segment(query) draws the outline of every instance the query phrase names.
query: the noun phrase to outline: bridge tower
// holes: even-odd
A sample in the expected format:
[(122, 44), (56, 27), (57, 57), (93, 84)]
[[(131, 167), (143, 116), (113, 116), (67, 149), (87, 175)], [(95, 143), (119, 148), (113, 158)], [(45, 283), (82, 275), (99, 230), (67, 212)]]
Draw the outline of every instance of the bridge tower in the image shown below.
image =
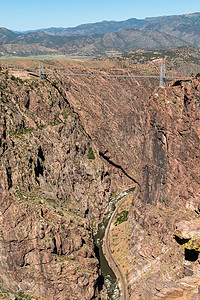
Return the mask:
[(41, 64), (39, 64), (39, 75), (40, 81), (42, 79), (41, 72)]
[(166, 81), (165, 83), (166, 73), (165, 63), (164, 63), (162, 64), (161, 64), (160, 79), (160, 85), (158, 86), (162, 87), (165, 87)]
[(40, 80), (44, 79), (44, 69), (43, 64), (39, 64), (39, 76)]

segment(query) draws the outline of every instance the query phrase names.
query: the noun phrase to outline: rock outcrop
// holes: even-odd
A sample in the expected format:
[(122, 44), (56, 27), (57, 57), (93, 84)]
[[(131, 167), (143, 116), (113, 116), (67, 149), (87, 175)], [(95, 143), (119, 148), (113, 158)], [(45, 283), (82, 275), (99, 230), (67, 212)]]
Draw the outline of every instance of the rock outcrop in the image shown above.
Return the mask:
[(89, 136), (85, 131), (78, 115), (71, 107), (54, 82), (23, 81), (8, 74), (1, 74), (0, 81), (1, 110), (0, 117), (0, 243), (1, 250), (0, 269), (0, 285), (14, 293), (24, 293), (44, 297), (48, 299), (90, 299), (98, 297), (99, 264), (94, 252), (93, 231), (107, 209), (109, 197), (116, 184), (111, 183), (110, 173), (113, 169), (104, 162), (100, 157), (97, 149)]
[(198, 219), (190, 220), (192, 221), (183, 220), (177, 224), (176, 225), (177, 228), (176, 229), (174, 233), (174, 237), (177, 241), (179, 243), (189, 250), (194, 250), (198, 252), (200, 251), (200, 218), (196, 218)]
[[(157, 293), (157, 289), (155, 282), (163, 282), (173, 284), (176, 279), (186, 275), (186, 271), (184, 263), (185, 259), (184, 249), (177, 244), (172, 238), (177, 223), (184, 219), (189, 221), (194, 218), (199, 212), (200, 188), (199, 190), (200, 178), (199, 166), (200, 144), (200, 105), (199, 101), (200, 97), (200, 85), (198, 79), (191, 82), (179, 82), (169, 87), (158, 90), (158, 96), (154, 95), (150, 98), (149, 103), (146, 109), (146, 128), (144, 138), (141, 171), (141, 192), (138, 197), (134, 202), (131, 214), (129, 219), (131, 223), (132, 231), (132, 244), (130, 262), (135, 261), (134, 266), (128, 276), (130, 287), (131, 299), (160, 299)], [(181, 222), (181, 230), (177, 229), (176, 233), (182, 238), (188, 237), (184, 230)], [(189, 223), (185, 222), (184, 227), (185, 229)], [(197, 218), (194, 224), (199, 222)]]
[[(4, 72), (0, 74), (0, 215), (0, 284), (14, 293), (25, 293), (50, 299), (99, 299), (99, 264), (94, 252), (93, 236), (98, 224), (107, 210), (110, 196), (133, 186), (138, 185), (138, 198), (134, 199), (129, 218), (131, 232), (129, 257), (130, 267), (127, 277), (129, 287), (130, 299), (158, 299), (169, 295), (171, 287), (176, 288), (176, 282), (185, 275), (198, 275), (189, 264), (185, 264), (185, 251), (172, 237), (177, 223), (194, 219), (199, 212), (199, 186), (200, 180), (199, 165), (200, 109), (199, 111), (200, 85), (198, 80), (177, 82), (172, 86), (157, 90), (158, 96), (153, 93), (157, 84), (156, 80), (130, 79), (111, 79), (86, 77), (68, 78), (49, 77), (44, 82), (36, 79), (22, 80)], [(103, 72), (124, 72), (111, 63), (107, 67), (103, 61), (98, 67)], [(49, 62), (48, 67), (55, 71), (65, 69), (64, 62)], [(90, 73), (94, 71), (83, 66), (81, 71)], [(77, 73), (77, 67), (72, 67), (67, 71)], [(198, 280), (196, 280), (195, 293), (197, 293)], [(130, 67), (126, 72), (133, 72)], [(165, 293), (162, 287), (164, 283)]]

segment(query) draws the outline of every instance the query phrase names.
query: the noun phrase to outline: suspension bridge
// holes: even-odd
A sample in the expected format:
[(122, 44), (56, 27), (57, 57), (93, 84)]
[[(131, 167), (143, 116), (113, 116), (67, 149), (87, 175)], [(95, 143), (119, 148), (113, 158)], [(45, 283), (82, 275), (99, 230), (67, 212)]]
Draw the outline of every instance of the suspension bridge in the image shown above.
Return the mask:
[(40, 80), (41, 80), (45, 79), (45, 75), (55, 75), (66, 76), (93, 77), (101, 77), (120, 78), (159, 78), (160, 80), (159, 87), (165, 87), (166, 83), (166, 80), (174, 80), (172, 79), (181, 80), (189, 80), (193, 79), (192, 77), (174, 76), (166, 76), (166, 69), (165, 64), (161, 64), (161, 66), (160, 75), (134, 75), (114, 74), (97, 74), (77, 73), (67, 73), (49, 72), (45, 72), (44, 69), (43, 64), (39, 64), (39, 76)]

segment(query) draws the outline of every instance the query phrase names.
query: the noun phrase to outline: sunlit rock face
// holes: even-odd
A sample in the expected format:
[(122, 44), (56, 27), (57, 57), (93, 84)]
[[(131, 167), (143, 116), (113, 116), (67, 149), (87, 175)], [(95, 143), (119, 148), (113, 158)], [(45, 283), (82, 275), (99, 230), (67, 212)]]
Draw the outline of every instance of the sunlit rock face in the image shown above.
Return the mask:
[(144, 103), (153, 89), (153, 85), (148, 81), (147, 87), (139, 87), (139, 82), (132, 80), (121, 83), (116, 79), (112, 80), (80, 78), (70, 81), (64, 77), (60, 78), (50, 77), (46, 80), (41, 81), (33, 78), (25, 72), (22, 78), (16, 79), (20, 72), (11, 73), (0, 75), (0, 87), (1, 107), (0, 116), (0, 219), (1, 223), (0, 234), (1, 256), (0, 269), (0, 281), (2, 286), (16, 293), (22, 292), (51, 299), (66, 299), (66, 295), (70, 295), (70, 299), (90, 299), (99, 297), (99, 264), (95, 254), (93, 238), (97, 225), (102, 219), (108, 208), (110, 196), (114, 195), (135, 185), (139, 177), (139, 159), (142, 147), (141, 139), (142, 135), (142, 120), (144, 113)]
[(175, 225), (177, 226), (177, 228), (174, 233), (174, 237), (177, 241), (179, 243), (189, 250), (193, 250), (200, 251), (200, 218), (199, 218), (192, 220), (188, 221), (184, 220)]
[[(199, 274), (196, 251), (191, 253), (190, 250), (199, 250), (199, 219), (195, 219), (199, 212), (200, 188), (199, 190), (200, 178), (199, 160), (200, 148), (200, 102), (200, 85), (198, 79), (191, 82), (183, 82), (158, 90), (158, 95), (153, 95), (149, 100), (146, 110), (146, 126), (144, 131), (143, 150), (141, 162), (141, 172), (140, 181), (141, 191), (133, 202), (133, 207), (129, 218), (132, 228), (132, 238), (131, 259), (134, 263), (128, 277), (132, 299), (152, 299), (159, 295), (158, 290), (162, 291), (162, 296), (172, 292), (170, 286), (179, 278), (188, 275)], [(188, 250), (184, 250), (173, 237), (173, 233)], [(163, 281), (168, 285), (168, 292), (164, 293)], [(158, 289), (154, 286), (156, 281), (162, 282)], [(191, 266), (191, 260), (195, 261), (195, 267)], [(142, 284), (138, 281), (142, 279)]]
[[(52, 299), (66, 299), (66, 295), (70, 295), (71, 299), (99, 299), (99, 266), (94, 250), (93, 237), (96, 227), (107, 210), (110, 196), (133, 186), (139, 186), (137, 198), (133, 202), (129, 218), (131, 236), (128, 237), (130, 247), (128, 256), (129, 270), (126, 275), (129, 287), (130, 299), (152, 299), (159, 296), (164, 281), (169, 286), (185, 274), (197, 274), (195, 270), (185, 263), (185, 250), (172, 238), (178, 222), (192, 220), (199, 211), (199, 161), (200, 113), (199, 109), (200, 89), (199, 81), (180, 82), (165, 89), (159, 89), (156, 96), (154, 90), (158, 83), (154, 80), (132, 79), (79, 78), (74, 79), (49, 77), (47, 81), (40, 81), (30, 78), (22, 81), (11, 78), (11, 74), (1, 74), (0, 81), (1, 85), (0, 140), (0, 220), (1, 224), (0, 233), (1, 258), (0, 263), (0, 277), (1, 285), (15, 292), (23, 291), (27, 293)], [(109, 62), (102, 62), (100, 72), (122, 73), (122, 69), (108, 69)], [(93, 72), (84, 66), (81, 72)], [(59, 61), (61, 71), (66, 71)]]

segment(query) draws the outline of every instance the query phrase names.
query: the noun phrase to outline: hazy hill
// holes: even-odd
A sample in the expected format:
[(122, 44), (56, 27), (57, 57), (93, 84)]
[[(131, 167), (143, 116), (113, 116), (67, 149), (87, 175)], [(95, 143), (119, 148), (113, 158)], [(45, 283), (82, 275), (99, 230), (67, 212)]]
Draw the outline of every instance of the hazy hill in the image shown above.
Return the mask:
[[(75, 35), (84, 35), (101, 34), (105, 34), (111, 32), (117, 32), (121, 30), (128, 29), (133, 29), (151, 30), (151, 29), (163, 32), (174, 36), (178, 38), (185, 39), (191, 43), (195, 43), (195, 38), (190, 39), (187, 35), (195, 35), (197, 38), (199, 35), (200, 17), (200, 13), (194, 13), (192, 14), (178, 15), (172, 16), (168, 16), (152, 17), (143, 19), (139, 19), (133, 18), (123, 21), (105, 21), (80, 25), (75, 27), (61, 28), (51, 27), (53, 28), (46, 28), (30, 31), (32, 30), (22, 32), (26, 34), (31, 32), (42, 31), (50, 35), (60, 36)], [(15, 33), (21, 34), (19, 31)]]
[(166, 16), (155, 19), (150, 22), (149, 22), (141, 27), (142, 30), (156, 30), (165, 33), (169, 34), (175, 37), (186, 41), (196, 47), (200, 47), (200, 13), (193, 13), (195, 14), (191, 14), (176, 16)]
[(191, 45), (198, 48), (200, 47), (200, 13), (175, 16), (168, 16), (153, 18), (147, 18), (143, 20), (139, 20), (134, 18), (124, 21), (106, 21), (89, 24), (85, 24), (72, 28), (50, 28), (24, 33), (15, 33), (4, 28), (0, 28), (0, 55), (7, 55), (24, 56), (54, 53), (54, 54), (75, 55), (91, 55), (98, 56), (105, 55), (109, 53), (129, 52), (138, 49), (148, 49), (152, 50), (157, 49), (169, 49), (187, 45)]
[(7, 29), (2, 27), (1, 29), (0, 27), (0, 43), (3, 43), (13, 41), (16, 39), (17, 35), (17, 34)]
[(116, 32), (120, 30), (127, 29), (136, 28), (145, 24), (149, 22), (149, 20), (145, 19), (142, 20), (134, 18), (133, 18), (123, 21), (105, 21), (93, 23), (83, 24), (79, 25), (75, 27), (70, 27), (66, 28), (60, 27), (59, 28), (55, 27), (38, 29), (39, 30), (30, 30), (22, 32), (15, 32), (19, 34), (22, 33), (27, 33), (39, 31), (42, 31), (50, 35), (61, 36), (74, 35), (78, 34), (79, 35), (90, 35), (98, 33), (99, 34), (105, 34), (111, 32)]
[(170, 36), (166, 34), (160, 33), (161, 32), (151, 30), (147, 32), (143, 32), (139, 30), (131, 29), (129, 30), (124, 30), (114, 33), (115, 32), (109, 33), (100, 38), (96, 42), (81, 49), (80, 48), (81, 53), (98, 54), (115, 51), (126, 52), (124, 51), (129, 51), (137, 49), (167, 49), (181, 46), (185, 45), (185, 42), (178, 39)]
[(109, 52), (125, 52), (137, 49), (168, 49), (182, 46), (188, 44), (184, 41), (160, 32), (151, 30), (149, 31), (144, 31), (132, 29), (124, 30), (117, 32), (113, 32), (102, 35), (98, 34), (85, 36), (83, 35), (75, 35), (62, 37), (60, 36), (52, 36), (41, 31), (28, 33), (29, 34), (14, 34), (13, 41), (8, 35), (8, 39), (4, 42), (0, 44), (0, 55), (10, 55), (23, 56), (45, 54), (53, 53), (57, 54), (90, 55), (105, 55)]
[(89, 35), (98, 33), (99, 34), (105, 34), (111, 32), (116, 32), (125, 29), (129, 29), (138, 27), (143, 25), (147, 23), (149, 21), (145, 20), (141, 20), (134, 18), (132, 18), (124, 21), (104, 21), (95, 23), (83, 24), (76, 27), (62, 28), (57, 28), (53, 27), (51, 28), (43, 29), (41, 30), (45, 32), (52, 35), (64, 36), (73, 34), (84, 35)]

